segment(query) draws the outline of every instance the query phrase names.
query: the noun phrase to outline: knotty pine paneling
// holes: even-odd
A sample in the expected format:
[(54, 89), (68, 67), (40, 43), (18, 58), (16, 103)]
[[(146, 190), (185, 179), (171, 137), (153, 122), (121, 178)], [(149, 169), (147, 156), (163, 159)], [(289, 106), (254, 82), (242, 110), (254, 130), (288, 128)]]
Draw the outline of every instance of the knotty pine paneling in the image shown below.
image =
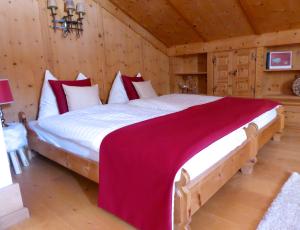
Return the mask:
[(254, 33), (249, 22), (240, 5), (239, 1), (233, 0), (220, 1), (220, 0), (192, 1), (180, 0), (168, 0), (173, 6), (194, 28), (206, 41), (221, 39), (229, 37), (239, 36), (252, 34)]
[[(54, 32), (49, 26), (51, 20), (50, 13), (46, 5), (47, 1), (31, 0), (2, 0), (0, 4), (0, 78), (8, 78), (11, 84), (15, 101), (12, 105), (4, 107), (7, 120), (17, 120), (17, 113), (24, 110), (31, 120), (36, 118), (38, 110), (39, 98), (45, 70), (49, 69), (58, 79), (75, 79), (78, 73), (81, 72), (92, 79), (93, 84), (99, 84), (102, 101), (106, 102), (116, 71), (121, 70), (124, 74), (133, 75), (140, 71), (145, 78), (152, 80), (155, 88), (159, 94), (169, 93), (169, 59), (167, 55), (153, 46), (149, 41), (118, 19), (99, 4), (92, 0), (85, 0), (87, 13), (84, 22), (84, 32), (82, 37), (78, 38), (73, 35), (66, 38), (62, 37), (61, 31)], [(58, 0), (60, 10), (63, 9), (63, 0)], [(57, 15), (61, 16), (63, 12), (59, 11)]]
[(130, 75), (134, 75), (138, 72), (143, 70), (142, 59), (142, 39), (139, 35), (134, 32), (129, 30), (124, 24), (115, 18), (110, 13), (103, 9), (102, 12), (103, 17), (104, 35), (105, 45), (106, 63), (106, 73), (107, 79), (105, 88), (105, 93), (108, 94), (109, 90), (111, 84), (114, 79), (114, 76), (117, 70), (121, 70), (121, 72)]
[(119, 0), (109, 0), (112, 2), (124, 12), (127, 14), (149, 31), (163, 42), (169, 46), (186, 43), (203, 41), (202, 36), (195, 30), (194, 25), (187, 21), (174, 7), (169, 0), (138, 0), (133, 1)]
[(300, 1), (296, 0), (290, 0), (288, 1), (284, 0), (262, 1), (240, 0), (239, 2), (243, 8), (245, 13), (251, 21), (255, 29), (258, 34), (275, 31), (286, 30), (292, 29), (300, 27), (300, 17), (299, 13), (300, 7)]
[(168, 94), (170, 91), (170, 79), (163, 76), (169, 75), (169, 68), (166, 68), (166, 66), (169, 66), (169, 57), (168, 57), (160, 52), (156, 49), (153, 49), (153, 46), (147, 42), (143, 40), (142, 43), (143, 47), (142, 52), (143, 50), (143, 68), (142, 75), (146, 77), (144, 78), (147, 80), (151, 79), (153, 86), (159, 94)]
[[(90, 0), (86, 2), (86, 10), (87, 12), (84, 21), (84, 32), (82, 37), (76, 38), (75, 34), (66, 38), (63, 37), (61, 31), (53, 32), (53, 30), (46, 26), (42, 26), (42, 32), (44, 35), (44, 46), (46, 47), (48, 54), (48, 60), (47, 64), (54, 75), (61, 79), (73, 80), (80, 71), (93, 80), (93, 83), (99, 84), (102, 99), (105, 99), (105, 95), (103, 94), (104, 70), (105, 55), (104, 50), (103, 27), (101, 11), (101, 7), (96, 3)], [(40, 8), (40, 17), (45, 25), (48, 25), (52, 19), (50, 12), (47, 8), (47, 1), (38, 1)], [(59, 9), (63, 9), (63, 1), (58, 1), (59, 5)], [(63, 11), (58, 12), (59, 17), (63, 16)]]
[(41, 75), (46, 66), (46, 57), (43, 51), (43, 41), (40, 28), (39, 13), (38, 5), (36, 1), (11, 0), (9, 1), (0, 1), (0, 27), (1, 31), (0, 36), (0, 74), (1, 78), (9, 78), (15, 101), (11, 106), (4, 106), (7, 120), (16, 119), (18, 111), (23, 111), (33, 117), (37, 109), (37, 100), (40, 89), (40, 83)]
[(199, 43), (240, 36), (254, 35), (285, 30), (292, 30), (300, 28), (300, 0), (202, 0), (127, 0), (109, 0), (112, 2), (124, 12), (146, 28), (162, 41), (169, 46), (182, 45), (195, 42)]

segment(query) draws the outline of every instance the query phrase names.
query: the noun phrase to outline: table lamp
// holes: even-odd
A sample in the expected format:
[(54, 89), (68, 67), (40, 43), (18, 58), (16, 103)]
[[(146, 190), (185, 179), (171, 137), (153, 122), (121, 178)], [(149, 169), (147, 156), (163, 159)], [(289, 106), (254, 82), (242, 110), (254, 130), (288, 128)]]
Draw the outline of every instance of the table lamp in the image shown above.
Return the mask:
[(5, 123), (4, 114), (2, 110), (2, 105), (7, 104), (9, 104), (13, 102), (14, 101), (13, 98), (9, 83), (10, 82), (6, 79), (0, 79), (0, 115), (1, 123), (2, 127), (6, 127), (9, 126)]

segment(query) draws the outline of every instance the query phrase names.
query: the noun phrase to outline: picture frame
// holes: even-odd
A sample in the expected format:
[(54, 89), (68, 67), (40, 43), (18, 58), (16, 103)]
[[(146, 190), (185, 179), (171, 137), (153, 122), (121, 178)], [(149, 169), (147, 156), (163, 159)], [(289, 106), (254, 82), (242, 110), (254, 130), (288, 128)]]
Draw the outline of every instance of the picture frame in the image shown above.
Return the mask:
[(288, 69), (292, 69), (292, 51), (274, 51), (270, 52), (269, 51), (268, 60), (268, 69), (273, 70)]

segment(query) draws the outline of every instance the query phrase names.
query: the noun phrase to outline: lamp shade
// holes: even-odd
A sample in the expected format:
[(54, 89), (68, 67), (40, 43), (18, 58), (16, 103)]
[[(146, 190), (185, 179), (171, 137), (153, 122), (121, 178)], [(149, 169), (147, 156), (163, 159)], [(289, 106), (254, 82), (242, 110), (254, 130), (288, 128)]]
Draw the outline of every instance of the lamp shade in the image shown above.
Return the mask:
[(13, 98), (9, 83), (10, 82), (6, 79), (0, 79), (0, 105), (3, 104), (8, 104), (13, 102)]

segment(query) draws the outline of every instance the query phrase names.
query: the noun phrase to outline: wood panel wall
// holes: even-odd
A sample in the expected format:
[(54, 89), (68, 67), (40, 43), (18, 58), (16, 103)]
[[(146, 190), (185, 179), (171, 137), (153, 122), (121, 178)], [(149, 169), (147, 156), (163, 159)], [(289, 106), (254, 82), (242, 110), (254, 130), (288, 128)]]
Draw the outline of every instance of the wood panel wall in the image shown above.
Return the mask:
[(184, 44), (195, 42), (205, 42), (238, 36), (255, 35), (266, 33), (300, 28), (300, 0), (202, 0), (126, 0), (109, 0), (112, 2), (141, 25), (148, 29), (150, 32), (163, 41), (169, 46)]
[(280, 46), (285, 45), (300, 44), (300, 29), (292, 29), (294, 30), (281, 31), (269, 33), (266, 33), (258, 35), (252, 35), (236, 37), (206, 42), (191, 43), (183, 45), (179, 45), (168, 48), (168, 55), (171, 56), (189, 55), (203, 53), (212, 52), (216, 52), (241, 49), (262, 47), (271, 46)]
[[(78, 73), (81, 72), (92, 79), (93, 83), (99, 84), (100, 88), (101, 99), (106, 102), (116, 71), (121, 70), (124, 74), (133, 75), (140, 71), (146, 79), (150, 79), (159, 94), (165, 94), (169, 92), (169, 59), (165, 52), (166, 47), (129, 18), (105, 0), (98, 1), (86, 0), (87, 13), (84, 22), (84, 31), (83, 36), (77, 39), (74, 35), (64, 39), (60, 31), (54, 32), (49, 28), (51, 17), (46, 5), (47, 1), (35, 0), (2, 0), (0, 4), (0, 78), (9, 78), (15, 100), (14, 104), (4, 107), (7, 120), (16, 120), (18, 111), (25, 111), (31, 119), (35, 119), (38, 111), (38, 105), (45, 69), (49, 69), (58, 79), (75, 79)], [(60, 9), (63, 9), (63, 0), (59, 0)], [(61, 17), (63, 12), (58, 12)]]

